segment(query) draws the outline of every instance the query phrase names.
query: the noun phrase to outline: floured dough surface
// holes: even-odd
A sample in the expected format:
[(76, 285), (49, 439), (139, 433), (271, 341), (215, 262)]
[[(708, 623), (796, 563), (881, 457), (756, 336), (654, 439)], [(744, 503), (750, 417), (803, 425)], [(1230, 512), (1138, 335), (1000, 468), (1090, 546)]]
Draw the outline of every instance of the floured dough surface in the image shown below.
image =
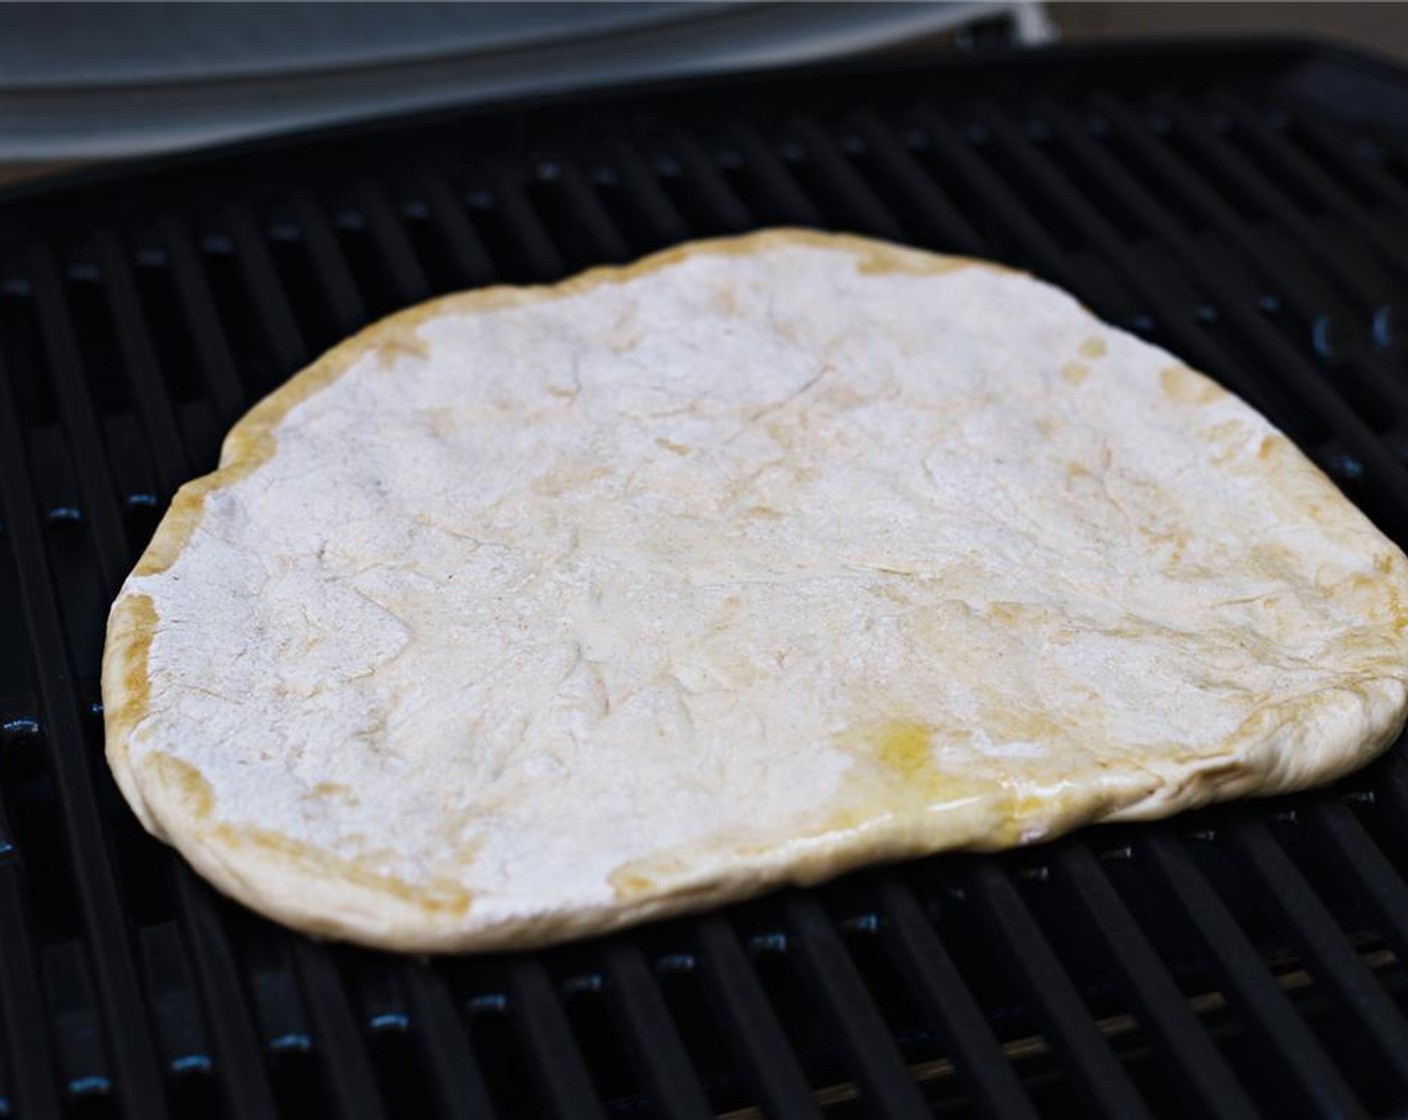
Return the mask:
[(496, 289), (438, 300), (368, 328), (264, 401), (230, 433), (219, 471), (184, 487), (112, 610), (104, 668), (108, 759), (134, 811), (220, 888), (265, 914), (309, 931), (387, 947), (435, 951), (539, 944), (833, 874), (865, 862), (958, 847), (991, 849), (1031, 842), (1088, 821), (1156, 817), (1215, 799), (1296, 789), (1357, 767), (1397, 735), (1405, 708), (1405, 558), (1263, 417), (1166, 353), (1099, 322), (1062, 292), (1019, 273), (848, 237), (781, 231), (696, 245), (545, 289)]

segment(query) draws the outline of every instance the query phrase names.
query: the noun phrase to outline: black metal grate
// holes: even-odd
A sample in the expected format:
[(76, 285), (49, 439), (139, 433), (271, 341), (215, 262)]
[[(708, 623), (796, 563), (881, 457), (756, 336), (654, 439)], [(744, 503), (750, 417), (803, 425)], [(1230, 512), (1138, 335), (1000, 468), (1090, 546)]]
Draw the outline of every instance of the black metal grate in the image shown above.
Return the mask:
[(1113, 51), (930, 65), (918, 72), (806, 76), (472, 113), (169, 163), (11, 195), (0, 204), (0, 1116), (646, 1117), (872, 1115), (1383, 1115), (1408, 1109), (1408, 762), (1398, 750), (1330, 792), (1210, 811), (1149, 828), (1104, 828), (1004, 858), (939, 857), (546, 953), (422, 961), (316, 945), (227, 905), (134, 824), (104, 768), (97, 675), (106, 605), (180, 480), (212, 466), (221, 435), (247, 406), (327, 346), (372, 318), (436, 292), (497, 281), (540, 281), (693, 237), (781, 222), (842, 228), (1023, 265), (1073, 290), (1100, 314), (1174, 350), (1268, 411), (1391, 534), (1408, 541), (1408, 375), (1402, 321), (1408, 296), (1408, 77), (1322, 48), (1244, 45), (1213, 50)]

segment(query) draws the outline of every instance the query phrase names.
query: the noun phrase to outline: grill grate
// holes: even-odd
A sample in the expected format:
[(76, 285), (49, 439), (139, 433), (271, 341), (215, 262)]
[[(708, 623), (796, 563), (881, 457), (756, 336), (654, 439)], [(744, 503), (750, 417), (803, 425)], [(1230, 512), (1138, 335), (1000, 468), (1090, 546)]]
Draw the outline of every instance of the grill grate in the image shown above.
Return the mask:
[(1408, 78), (1325, 48), (1243, 45), (1190, 51), (1109, 51), (945, 64), (907, 73), (806, 75), (509, 110), (469, 112), (190, 159), (9, 194), (0, 217), (0, 1116), (652, 1117), (775, 1116), (1388, 1114), (1408, 1107), (1408, 767), (1399, 750), (1332, 791), (1199, 813), (1149, 828), (1109, 827), (1010, 856), (933, 858), (546, 953), (425, 961), (315, 945), (230, 906), (138, 828), (105, 773), (97, 677), (105, 607), (180, 480), (213, 466), (221, 435), (247, 406), (331, 343), (383, 313), (441, 291), (495, 282), (542, 281), (680, 241), (780, 222), (840, 228), (1023, 265), (1074, 291), (1104, 317), (1174, 350), (1264, 408), (1391, 534), (1408, 541), (1408, 394), (1401, 323), (1408, 287)]

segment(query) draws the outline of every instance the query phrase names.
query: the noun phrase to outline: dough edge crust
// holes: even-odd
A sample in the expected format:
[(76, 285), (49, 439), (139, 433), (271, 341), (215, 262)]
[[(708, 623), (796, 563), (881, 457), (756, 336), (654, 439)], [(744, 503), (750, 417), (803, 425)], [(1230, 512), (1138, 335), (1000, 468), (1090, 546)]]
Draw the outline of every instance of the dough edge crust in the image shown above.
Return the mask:
[[(161, 622), (150, 596), (123, 590), (111, 608), (102, 663), (106, 758), (123, 795), (149, 834), (171, 845), (214, 886), (260, 914), (310, 934), (401, 952), (440, 953), (534, 948), (755, 896), (770, 888), (817, 883), (861, 866), (951, 850), (998, 850), (1022, 844), (1024, 827), (1044, 807), (1042, 841), (1090, 823), (1156, 819), (1210, 803), (1253, 794), (1270, 797), (1330, 781), (1358, 768), (1392, 744), (1403, 728), (1408, 691), (1401, 676), (1365, 676), (1258, 711), (1212, 755), (1197, 756), (1132, 799), (1104, 796), (1093, 782), (1052, 806), (1015, 801), (999, 792), (944, 813), (887, 817), (843, 832), (801, 853), (782, 846), (676, 877), (664, 888), (591, 906), (577, 906), (475, 925), (470, 896), (406, 883), (282, 836), (215, 820), (212, 791), (197, 767), (155, 749), (134, 765), (128, 745), (149, 710), (148, 650)], [(701, 254), (732, 255), (803, 245), (849, 251), (864, 271), (938, 274), (967, 266), (1017, 272), (992, 262), (930, 252), (861, 236), (785, 228), (684, 243), (626, 265), (593, 268), (552, 285), (500, 285), (438, 297), (387, 316), (334, 347), (253, 406), (227, 433), (216, 470), (181, 486), (132, 574), (156, 575), (173, 565), (201, 522), (206, 496), (250, 474), (277, 452), (275, 431), (287, 413), (331, 384), (369, 352), (417, 351), (416, 327), (441, 315), (498, 309), (576, 294), (600, 285), (625, 282)], [(1347, 506), (1347, 498), (1289, 441), (1276, 461), (1275, 475), (1293, 474)], [(1184, 370), (1215, 393), (1222, 389), (1198, 371)], [(1286, 765), (1309, 758), (1313, 766)]]

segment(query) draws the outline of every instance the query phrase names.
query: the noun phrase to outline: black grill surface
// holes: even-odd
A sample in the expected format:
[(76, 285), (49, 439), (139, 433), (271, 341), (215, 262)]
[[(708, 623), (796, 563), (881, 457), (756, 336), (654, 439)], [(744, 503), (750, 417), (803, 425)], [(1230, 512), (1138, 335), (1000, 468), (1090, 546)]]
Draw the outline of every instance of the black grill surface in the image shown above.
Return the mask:
[(1400, 543), (1408, 530), (1408, 78), (1373, 62), (1311, 45), (1242, 44), (1211, 49), (1129, 49), (928, 64), (917, 70), (790, 76), (459, 113), (118, 171), (0, 199), (0, 1116), (403, 1117), (1003, 1116), (1401, 1115), (1408, 1106), (1408, 763), (1399, 749), (1331, 791), (1210, 811), (1149, 827), (1104, 827), (1002, 858), (945, 857), (861, 873), (829, 885), (542, 953), (422, 961), (311, 943), (226, 903), (135, 825), (104, 766), (98, 673), (106, 607), (180, 481), (214, 466), (220, 436), (259, 396), (366, 321), (438, 292), (496, 282), (540, 282), (690, 238), (783, 223), (842, 229), (1006, 261), (1067, 286), (1102, 316), (1173, 350), (1267, 411)]

